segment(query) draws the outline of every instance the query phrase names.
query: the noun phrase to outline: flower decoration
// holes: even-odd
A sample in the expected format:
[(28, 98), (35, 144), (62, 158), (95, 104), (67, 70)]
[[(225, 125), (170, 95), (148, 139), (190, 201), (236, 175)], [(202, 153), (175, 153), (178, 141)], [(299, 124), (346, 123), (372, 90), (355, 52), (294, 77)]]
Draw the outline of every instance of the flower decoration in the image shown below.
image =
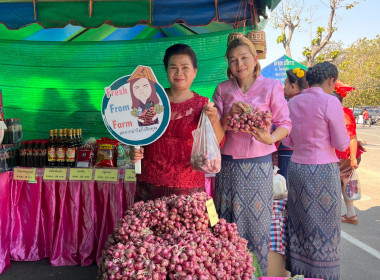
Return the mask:
[(299, 68), (295, 68), (293, 71), (294, 75), (295, 73), (297, 77), (300, 78), (304, 77), (305, 73), (305, 72), (304, 70)]

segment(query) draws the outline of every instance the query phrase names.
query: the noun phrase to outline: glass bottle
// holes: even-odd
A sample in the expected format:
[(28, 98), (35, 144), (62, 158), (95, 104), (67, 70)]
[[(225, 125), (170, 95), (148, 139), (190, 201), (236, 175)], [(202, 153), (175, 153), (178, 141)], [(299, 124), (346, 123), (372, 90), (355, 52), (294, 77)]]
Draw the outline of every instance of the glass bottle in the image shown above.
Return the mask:
[(57, 158), (57, 166), (65, 166), (66, 162), (65, 163), (66, 156), (66, 152), (65, 141), (63, 131), (63, 129), (59, 129), (59, 136), (57, 144), (57, 148), (56, 152)]
[(40, 147), (39, 160), (39, 165), (41, 168), (47, 166), (47, 148), (49, 140), (43, 140), (41, 143)]
[(37, 167), (36, 168), (40, 167), (39, 165), (39, 161), (40, 147), (41, 143), (38, 141), (37, 140), (33, 148), (33, 167)]
[(57, 165), (56, 148), (56, 140), (57, 140), (55, 135), (54, 134), (54, 130), (50, 130), (50, 137), (48, 145), (48, 163), (47, 165), (52, 167)]
[(33, 167), (33, 151), (34, 143), (33, 141), (29, 141), (27, 142), (26, 153), (26, 167)]
[(68, 131), (68, 139), (66, 143), (66, 162), (67, 166), (73, 167), (75, 166), (76, 154), (76, 144), (74, 139), (73, 138), (72, 131), (70, 128)]
[(79, 146), (83, 145), (82, 144), (83, 139), (82, 136), (82, 130), (83, 129), (79, 128)]
[(22, 142), (19, 152), (19, 165), (23, 167), (27, 166), (26, 165), (26, 152), (27, 154), (26, 149), (27, 144), (24, 140), (24, 142)]

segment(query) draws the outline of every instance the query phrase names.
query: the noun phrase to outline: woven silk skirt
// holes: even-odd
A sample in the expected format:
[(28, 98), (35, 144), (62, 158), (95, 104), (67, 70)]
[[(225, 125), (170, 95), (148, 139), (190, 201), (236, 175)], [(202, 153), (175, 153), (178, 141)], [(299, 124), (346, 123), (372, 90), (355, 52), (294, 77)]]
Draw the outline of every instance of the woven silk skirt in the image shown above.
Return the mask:
[(340, 259), (341, 207), (341, 189), (339, 169), (337, 163), (333, 163), (317, 165), (309, 165), (290, 162), (288, 169), (288, 227), (289, 235), (286, 254), (286, 268), (294, 275), (298, 274), (303, 275), (308, 278), (320, 278), (326, 280), (338, 280), (340, 277)]
[(240, 236), (248, 240), (248, 249), (254, 253), (265, 276), (267, 272), (268, 259), (270, 244), (270, 235), (273, 201), (273, 176), (272, 157), (270, 153), (269, 155), (262, 157), (247, 159), (234, 159), (230, 156), (222, 155), (222, 164), (221, 171), (216, 175), (215, 196), (215, 205), (220, 218), (224, 218), (228, 222), (237, 224), (238, 232)]

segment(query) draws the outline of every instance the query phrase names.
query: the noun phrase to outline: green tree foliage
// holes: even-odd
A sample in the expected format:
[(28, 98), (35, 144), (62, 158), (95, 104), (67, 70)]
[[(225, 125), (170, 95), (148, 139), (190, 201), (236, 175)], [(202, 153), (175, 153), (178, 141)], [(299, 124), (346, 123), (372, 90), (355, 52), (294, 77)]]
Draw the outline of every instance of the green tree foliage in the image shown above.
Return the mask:
[[(294, 31), (298, 28), (299, 29), (301, 21), (312, 23), (312, 19), (303, 18), (304, 8), (304, 1), (296, 0), (283, 0), (276, 8), (273, 12), (271, 20), (275, 29), (281, 29), (281, 34), (277, 38), (277, 43), (283, 45), (287, 56), (292, 57), (291, 52), (290, 45)], [(321, 53), (330, 41), (333, 34), (337, 30), (336, 23), (336, 10), (344, 7), (348, 10), (359, 4), (359, 1), (345, 0), (329, 0), (327, 5), (324, 1), (319, 2), (329, 7), (330, 12), (326, 21), (326, 27), (318, 26), (312, 39), (309, 46), (304, 48), (303, 54), (306, 60), (306, 65), (309, 67), (321, 61), (322, 58)], [(329, 55), (324, 54), (324, 56), (330, 60), (335, 58), (339, 55), (339, 50), (331, 50)], [(306, 1), (308, 6), (313, 1)], [(314, 34), (314, 31), (310, 30), (310, 34)], [(311, 5), (309, 9), (312, 9)]]
[(336, 64), (339, 68), (339, 80), (350, 85), (354, 86), (356, 90), (348, 94), (344, 101), (344, 106), (353, 107), (360, 105), (380, 105), (380, 34), (374, 39), (369, 40), (365, 38), (359, 39), (348, 48), (342, 51), (339, 57), (340, 64)]
[(318, 63), (326, 61), (339, 65), (342, 61), (340, 57), (340, 55), (343, 50), (343, 45), (342, 41), (334, 42), (336, 41), (329, 41), (326, 46), (322, 49), (315, 59), (315, 62)]

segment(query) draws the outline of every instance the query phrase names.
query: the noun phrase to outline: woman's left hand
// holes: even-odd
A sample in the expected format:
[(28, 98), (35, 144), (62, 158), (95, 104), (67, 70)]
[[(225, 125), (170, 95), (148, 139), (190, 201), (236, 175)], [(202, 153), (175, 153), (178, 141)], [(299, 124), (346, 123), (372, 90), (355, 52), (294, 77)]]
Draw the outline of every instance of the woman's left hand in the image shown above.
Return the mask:
[(213, 124), (218, 121), (219, 121), (219, 118), (218, 113), (216, 107), (214, 107), (214, 103), (210, 102), (205, 106), (204, 107), (204, 111), (205, 113), (208, 117), (212, 125)]
[(270, 132), (269, 131), (269, 127), (267, 127), (261, 130), (254, 127), (252, 127), (253, 132), (248, 132), (250, 133), (254, 136), (256, 140), (269, 145), (274, 144), (273, 141), (274, 141), (272, 137)]
[(351, 159), (351, 168), (353, 169), (357, 169), (359, 166), (357, 162), (357, 161), (356, 157), (355, 159)]

